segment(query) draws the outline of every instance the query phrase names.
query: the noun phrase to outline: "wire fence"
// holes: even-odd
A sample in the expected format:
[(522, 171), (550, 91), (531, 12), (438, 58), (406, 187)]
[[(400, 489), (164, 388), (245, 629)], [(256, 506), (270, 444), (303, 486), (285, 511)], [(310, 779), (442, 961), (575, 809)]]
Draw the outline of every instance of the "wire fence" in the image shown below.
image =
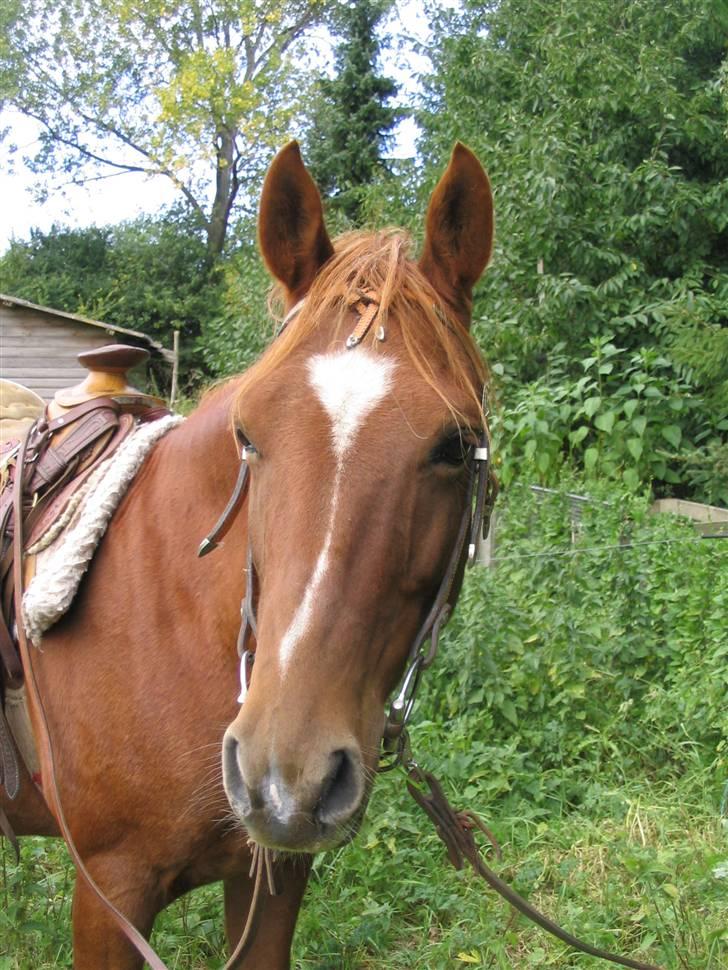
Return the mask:
[[(560, 499), (568, 510), (571, 529), (571, 547), (567, 549), (553, 547), (538, 552), (497, 554), (497, 542), (498, 514), (493, 515), (490, 534), (481, 544), (477, 559), (480, 564), (491, 568), (504, 563), (528, 560), (542, 560), (623, 552), (645, 546), (673, 546), (728, 538), (728, 521), (693, 521), (697, 535), (635, 540), (623, 539), (616, 543), (584, 546), (577, 545), (582, 531), (582, 521), (584, 510), (588, 507), (611, 509), (616, 503), (597, 499), (584, 495), (522, 483), (512, 483), (515, 487), (528, 490), (539, 502), (551, 499)], [(705, 514), (717, 513), (722, 514), (723, 510), (711, 509), (705, 505)]]
[(538, 553), (516, 554), (501, 556), (493, 556), (489, 562), (494, 565), (503, 562), (528, 559), (544, 559), (562, 557), (571, 557), (586, 554), (593, 554), (611, 551), (626, 551), (627, 549), (650, 545), (672, 545), (684, 543), (693, 543), (713, 539), (726, 539), (728, 535), (698, 535), (693, 537), (684, 537), (667, 539), (639, 540), (634, 542), (628, 541), (615, 544), (586, 547), (578, 547), (567, 550), (555, 550)]

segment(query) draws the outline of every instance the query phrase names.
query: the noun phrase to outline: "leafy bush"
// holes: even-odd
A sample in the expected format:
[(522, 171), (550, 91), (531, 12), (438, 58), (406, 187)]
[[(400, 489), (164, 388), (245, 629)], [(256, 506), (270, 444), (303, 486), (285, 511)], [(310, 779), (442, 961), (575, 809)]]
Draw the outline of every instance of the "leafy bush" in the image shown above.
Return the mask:
[(267, 296), (272, 281), (264, 267), (254, 242), (249, 238), (232, 257), (218, 268), (220, 283), (218, 308), (203, 323), (199, 350), (207, 370), (217, 377), (226, 377), (239, 373), (252, 364), (273, 336), (275, 327), (267, 308)]
[[(564, 464), (578, 462), (589, 480), (606, 478), (632, 491), (654, 484), (657, 491), (680, 485), (697, 500), (728, 502), (728, 480), (720, 463), (720, 435), (728, 430), (728, 419), (704, 411), (691, 383), (680, 376), (667, 358), (645, 348), (634, 354), (616, 346), (610, 335), (592, 339), (590, 355), (579, 362), (583, 373), (578, 377), (570, 376), (571, 361), (565, 356), (565, 344), (555, 345), (549, 369), (542, 378), (525, 384), (504, 380), (505, 409), (494, 416), (493, 427), (501, 442), (501, 476), (507, 485), (518, 474), (547, 485), (555, 483)], [(706, 451), (706, 437), (716, 454)], [(694, 441), (704, 444), (699, 451)]]
[(718, 541), (699, 539), (690, 525), (670, 516), (649, 516), (644, 498), (589, 484), (599, 500), (583, 507), (573, 547), (570, 504), (563, 493), (544, 497), (514, 486), (498, 516), (498, 562), (494, 569), (472, 572), (442, 650), (437, 683), (431, 682), (425, 708), (451, 724), (444, 767), (448, 774), (467, 777), (471, 785), (493, 798), (511, 793), (543, 806), (580, 804), (643, 772), (654, 778), (674, 776), (699, 762), (724, 771), (728, 720), (724, 704), (728, 647), (724, 619), (728, 598), (728, 549)]
[[(489, 169), (494, 186), (497, 226), (495, 259), (475, 300), (475, 333), (491, 359), (502, 364), (513, 387), (503, 389), (517, 432), (515, 451), (542, 480), (554, 481), (565, 456), (574, 451), (588, 474), (609, 474), (632, 489), (638, 484), (710, 501), (725, 501), (724, 452), (728, 406), (728, 263), (725, 236), (728, 225), (728, 174), (725, 47), (726, 5), (675, 0), (567, 0), (557, 5), (547, 0), (470, 0), (456, 10), (437, 8), (435, 27), (438, 41), (420, 120), (425, 132), (420, 147), (432, 180), (456, 138), (469, 143)], [(585, 368), (598, 340), (621, 349), (612, 374), (598, 372), (608, 359)], [(659, 395), (629, 413), (639, 371), (645, 371)], [(603, 386), (580, 399), (577, 383), (584, 378)], [(602, 399), (592, 415), (575, 413), (596, 396)], [(682, 398), (690, 410), (668, 412)], [(632, 386), (620, 397), (618, 377)], [(527, 442), (533, 428), (538, 446)]]

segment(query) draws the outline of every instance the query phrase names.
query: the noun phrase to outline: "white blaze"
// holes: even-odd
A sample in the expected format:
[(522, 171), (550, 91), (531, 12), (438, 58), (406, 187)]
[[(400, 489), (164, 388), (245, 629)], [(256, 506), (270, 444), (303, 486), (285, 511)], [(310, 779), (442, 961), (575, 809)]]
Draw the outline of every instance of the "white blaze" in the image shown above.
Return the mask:
[(391, 373), (394, 366), (391, 361), (371, 355), (362, 349), (345, 351), (330, 355), (316, 355), (308, 363), (309, 380), (316, 392), (331, 421), (331, 430), (337, 465), (341, 464), (361, 424), (374, 407), (379, 403), (391, 386)]
[(289, 626), (281, 640), (280, 653), (281, 668), (284, 673), (295, 647), (305, 634), (311, 621), (316, 596), (320, 589), (329, 566), (329, 556), (346, 456), (366, 418), (385, 396), (391, 386), (391, 377), (395, 366), (392, 361), (371, 354), (361, 348), (325, 355), (316, 355), (308, 361), (308, 378), (331, 422), (331, 438), (336, 461), (336, 467), (325, 538), (311, 577)]

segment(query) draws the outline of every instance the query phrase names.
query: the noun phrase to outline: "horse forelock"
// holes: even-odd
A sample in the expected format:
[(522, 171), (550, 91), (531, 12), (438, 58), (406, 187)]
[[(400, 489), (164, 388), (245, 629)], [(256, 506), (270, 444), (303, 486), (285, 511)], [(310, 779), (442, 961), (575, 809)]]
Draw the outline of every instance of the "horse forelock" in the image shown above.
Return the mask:
[[(376, 232), (353, 232), (342, 235), (335, 242), (334, 254), (323, 267), (314, 281), (299, 311), (257, 363), (244, 374), (237, 388), (233, 410), (234, 417), (245, 395), (291, 357), (314, 332), (327, 327), (331, 347), (347, 337), (351, 329), (351, 308), (360, 293), (373, 294), (378, 304), (378, 313), (364, 340), (374, 348), (378, 343), (377, 330), (397, 326), (405, 353), (418, 374), (439, 396), (458, 423), (469, 425), (475, 412), (482, 421), (482, 389), (489, 375), (481, 352), (468, 330), (453, 316), (412, 258), (412, 240), (402, 229), (387, 229)], [(443, 374), (454, 393), (448, 393), (442, 380)], [(276, 288), (270, 301), (273, 305), (280, 293)], [(471, 405), (464, 411), (463, 398)]]

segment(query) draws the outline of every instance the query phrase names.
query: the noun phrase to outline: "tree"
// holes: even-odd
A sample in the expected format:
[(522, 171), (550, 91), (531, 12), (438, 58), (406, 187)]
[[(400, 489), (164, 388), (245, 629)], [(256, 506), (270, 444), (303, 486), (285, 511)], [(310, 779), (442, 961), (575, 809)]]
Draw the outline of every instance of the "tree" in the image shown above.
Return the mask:
[(527, 0), (470, 0), (463, 12), (445, 16), (438, 24), (420, 148), (425, 158), (440, 159), (458, 137), (471, 144), (487, 165), (496, 189), (497, 255), (476, 306), (477, 332), (487, 352), (506, 367), (503, 391), (508, 405), (522, 409), (509, 434), (521, 437), (544, 477), (554, 470), (547, 451), (576, 454), (593, 474), (620, 474), (628, 484), (655, 481), (657, 489), (696, 489), (703, 496), (728, 493), (717, 489), (728, 459), (728, 201), (727, 107), (720, 85), (725, 76), (725, 23), (718, 4), (688, 0)]
[(391, 0), (349, 0), (340, 4), (335, 19), (337, 32), (341, 38), (335, 53), (335, 75), (332, 79), (322, 78), (318, 81), (312, 124), (308, 137), (307, 159), (317, 183), (330, 200), (332, 207), (344, 213), (350, 222), (358, 225), (362, 220), (362, 189), (388, 173), (383, 154), (390, 143), (399, 112), (389, 104), (399, 90), (394, 81), (378, 73), (381, 43), (376, 30), (391, 5)]
[(264, 158), (280, 143), (296, 109), (301, 74), (289, 52), (307, 29), (323, 16), (331, 0), (209, 0), (4, 0), (0, 23), (0, 106), (11, 107), (39, 123), (41, 148), (30, 163), (37, 172), (61, 173), (78, 183), (130, 172), (168, 177), (185, 198), (205, 232), (210, 264), (221, 254), (232, 209), (249, 184), (257, 187)]
[(188, 210), (177, 208), (159, 217), (144, 217), (114, 226), (75, 229), (56, 225), (48, 232), (33, 230), (28, 241), (13, 241), (8, 250), (0, 259), (0, 291), (44, 305), (142, 331), (170, 346), (172, 330), (181, 330), (185, 369), (191, 368), (204, 322), (219, 312), (220, 279), (206, 271), (206, 246), (204, 236)]

